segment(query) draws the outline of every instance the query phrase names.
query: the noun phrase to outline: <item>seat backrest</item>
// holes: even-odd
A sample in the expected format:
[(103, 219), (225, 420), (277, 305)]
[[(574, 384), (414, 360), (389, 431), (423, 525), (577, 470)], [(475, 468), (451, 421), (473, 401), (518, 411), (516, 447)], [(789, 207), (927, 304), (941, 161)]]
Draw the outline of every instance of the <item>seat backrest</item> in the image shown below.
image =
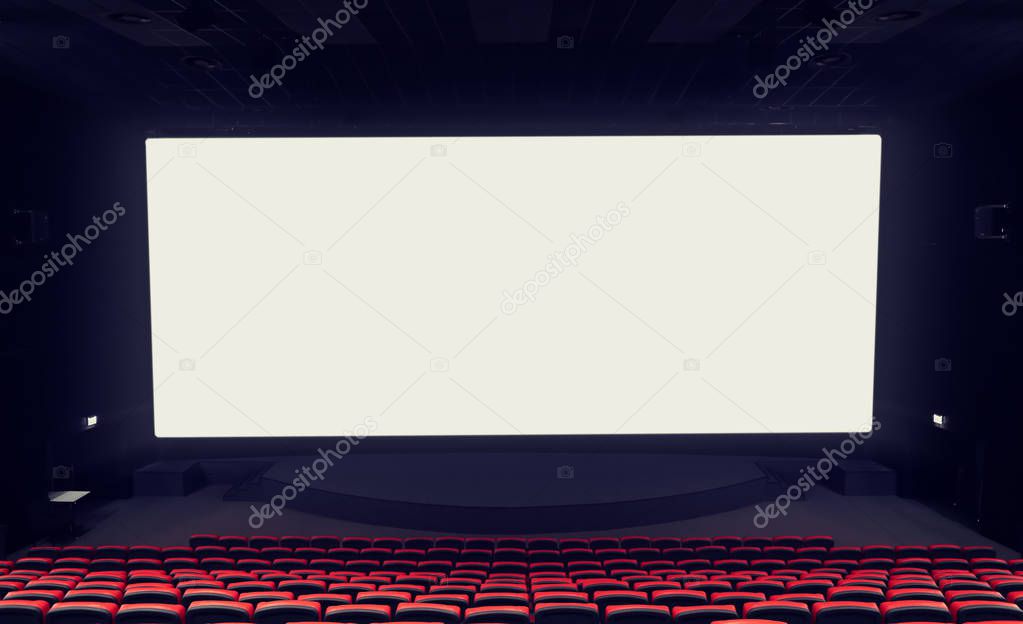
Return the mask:
[(395, 608), (393, 620), (411, 622), (419, 621), (436, 622), (443, 624), (457, 624), (461, 621), (462, 611), (461, 607), (452, 605), (420, 602), (421, 603), (408, 603), (400, 604)]
[(951, 603), (951, 612), (953, 621), (957, 623), (997, 620), (1023, 620), (1023, 611), (1016, 604), (1009, 602), (989, 600), (968, 600)]
[(671, 614), (669, 608), (663, 605), (634, 604), (608, 606), (605, 612), (605, 621), (609, 624), (671, 624)]
[(282, 601), (264, 602), (257, 605), (253, 615), (253, 621), (257, 624), (287, 624), (294, 621), (314, 621), (320, 618), (322, 611), (321, 604), (312, 601), (284, 600)]
[(709, 605), (705, 605), (682, 607), (676, 607), (672, 609), (672, 618), (675, 624), (709, 624), (715, 621), (736, 619), (738, 616), (736, 607), (733, 605)]
[(906, 600), (883, 602), (879, 606), (884, 624), (900, 624), (908, 622), (952, 622), (952, 616), (944, 602), (931, 601)]
[(881, 613), (876, 603), (870, 602), (840, 601), (827, 601), (812, 604), (811, 609), (813, 624), (881, 624)]
[(386, 605), (363, 604), (357, 605), (340, 605), (328, 607), (323, 617), (323, 621), (336, 622), (350, 622), (356, 624), (371, 624), (390, 621), (392, 610), (390, 606)]
[(181, 605), (155, 604), (124, 604), (118, 609), (115, 619), (115, 624), (185, 624), (185, 607)]
[(69, 602), (67, 603), (59, 603), (53, 606), (46, 615), (46, 624), (113, 624), (118, 606), (110, 603), (100, 602)]
[(600, 620), (598, 605), (591, 603), (568, 602), (548, 602), (534, 605), (534, 624), (597, 624)]
[(41, 601), (19, 600), (6, 600), (0, 600), (0, 622), (4, 622), (4, 624), (43, 624), (46, 615), (50, 608), (49, 602)]
[(223, 622), (250, 622), (254, 611), (254, 606), (248, 603), (214, 600), (199, 600), (191, 603), (186, 610), (186, 624), (207, 624)]
[(779, 601), (764, 601), (762, 602), (752, 602), (744, 604), (743, 619), (759, 619), (776, 620), (791, 624), (811, 624), (811, 613), (809, 607), (805, 604), (797, 602)]

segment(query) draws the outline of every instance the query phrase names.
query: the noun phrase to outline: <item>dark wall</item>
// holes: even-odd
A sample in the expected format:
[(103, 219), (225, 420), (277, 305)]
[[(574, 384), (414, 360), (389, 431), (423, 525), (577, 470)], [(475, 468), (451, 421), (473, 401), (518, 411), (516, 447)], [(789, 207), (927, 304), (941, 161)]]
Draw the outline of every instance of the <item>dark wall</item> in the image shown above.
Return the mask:
[[(309, 116), (239, 117), (228, 123), (208, 114), (111, 113), (49, 99), (26, 88), (4, 102), (4, 116), (24, 154), (15, 159), (13, 202), (46, 208), (50, 215), (50, 238), (29, 250), (4, 247), (3, 288), (8, 290), (38, 266), (42, 254), (59, 248), (68, 233), (81, 233), (94, 217), (120, 201), (126, 214), (68, 267), (41, 287), (38, 299), (1, 318), (4, 352), (4, 393), (16, 398), (4, 419), (5, 475), (19, 474), (16, 492), (27, 504), (6, 513), (23, 524), (48, 484), (48, 469), (53, 464), (75, 464), (75, 486), (107, 496), (129, 496), (132, 468), (161, 457), (235, 455), (316, 449), (317, 440), (287, 443), (155, 441), (152, 437), (146, 242), (144, 137), (184, 129), (212, 135), (230, 126), (261, 128), (254, 134), (321, 134), (676, 133), (713, 131), (700, 117), (684, 122), (639, 111), (483, 112), (456, 120), (441, 111), (421, 111), (412, 123), (369, 115), (311, 121)], [(1009, 108), (979, 112), (966, 102), (943, 111), (895, 111), (875, 117), (884, 142), (877, 354), (876, 414), (884, 429), (863, 452), (899, 468), (905, 493), (927, 499), (958, 514), (1011, 544), (1019, 543), (1012, 527), (999, 519), (1009, 498), (998, 489), (1018, 476), (1009, 452), (1020, 426), (1011, 415), (1021, 407), (1013, 392), (1018, 374), (1016, 321), (1000, 315), (1001, 292), (1018, 290), (1018, 245), (975, 241), (972, 233), (973, 205), (1018, 199), (1019, 156), (1014, 145), (1023, 135)], [(826, 436), (786, 436), (782, 438), (701, 436), (646, 439), (430, 440), (433, 448), (560, 451), (608, 449), (815, 455), (838, 438)], [(370, 440), (364, 449), (385, 452), (424, 447), (423, 441)], [(840, 123), (809, 116), (795, 130), (846, 131)], [(938, 431), (929, 421), (936, 410), (952, 415), (959, 431)], [(945, 140), (954, 146), (952, 159), (935, 159), (934, 144)], [(953, 359), (952, 373), (936, 373), (932, 361), (940, 356)], [(101, 417), (96, 430), (80, 431), (80, 418), (95, 413)], [(746, 134), (772, 129), (743, 127)]]
[[(1012, 90), (1003, 85), (959, 101), (938, 116), (907, 115), (901, 127), (906, 148), (887, 153), (880, 278), (878, 352), (878, 418), (883, 419), (888, 433), (872, 448), (878, 458), (899, 470), (903, 493), (923, 500), (974, 528), (1017, 548), (1023, 543), (1022, 527), (1014, 519), (1017, 506), (1015, 486), (1023, 474), (1015, 459), (1023, 424), (1017, 416), (1023, 407), (1017, 388), (1021, 376), (1019, 324), (1023, 317), (1006, 317), (1002, 312), (1003, 294), (1023, 290), (1020, 271), (1022, 230), (1018, 214), (1011, 218), (1014, 237), (1007, 241), (979, 240), (974, 235), (975, 206), (1008, 202), (1019, 207), (1021, 159), (1018, 146), (1023, 136), (1015, 102), (1003, 96)], [(952, 145), (952, 158), (934, 158), (933, 145), (942, 141)], [(951, 372), (935, 371), (934, 360), (943, 356), (952, 360)], [(948, 429), (934, 428), (931, 415), (938, 413), (948, 418)]]
[[(70, 281), (54, 277), (31, 293), (32, 300), (16, 304), (0, 294), (0, 340), (0, 490), (4, 497), (0, 509), (0, 542), (18, 543), (31, 536), (47, 515), (45, 495), (49, 485), (47, 441), (62, 421), (67, 381), (73, 371), (64, 357), (66, 343), (70, 340), (68, 298)], [(2, 158), (4, 196), (0, 202), (0, 289), (7, 293), (44, 263), (42, 248), (31, 244), (20, 245), (15, 242), (29, 237), (33, 210), (37, 219), (50, 218), (49, 229), (60, 228), (63, 199), (58, 191), (62, 158), (67, 158), (67, 150), (53, 147), (62, 145), (63, 114), (68, 104), (5, 78), (5, 97), (0, 99), (0, 117), (6, 146)], [(41, 235), (46, 226), (40, 223), (36, 233)]]

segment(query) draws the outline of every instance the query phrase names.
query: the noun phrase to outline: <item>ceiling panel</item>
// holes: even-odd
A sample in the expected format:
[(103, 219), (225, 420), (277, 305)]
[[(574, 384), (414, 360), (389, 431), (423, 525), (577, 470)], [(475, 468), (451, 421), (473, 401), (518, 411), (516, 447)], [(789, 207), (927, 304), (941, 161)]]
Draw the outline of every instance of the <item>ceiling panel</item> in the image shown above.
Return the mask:
[[(341, 5), (337, 0), (293, 0), (285, 2), (278, 0), (254, 0), (271, 12), (286, 26), (300, 36), (310, 36), (314, 30), (321, 27), (320, 20), (328, 21), (334, 18)], [(357, 15), (339, 29), (332, 28), (333, 34), (322, 43), (326, 46), (349, 45), (371, 45), (377, 43)]]
[[(469, 8), (477, 40), (482, 43), (521, 43), (525, 44), (542, 43), (549, 41), (549, 35), (552, 12), (552, 0), (470, 0)], [(442, 2), (451, 0), (438, 0)]]
[(761, 0), (676, 0), (650, 38), (650, 43), (700, 43), (717, 41), (756, 7)]

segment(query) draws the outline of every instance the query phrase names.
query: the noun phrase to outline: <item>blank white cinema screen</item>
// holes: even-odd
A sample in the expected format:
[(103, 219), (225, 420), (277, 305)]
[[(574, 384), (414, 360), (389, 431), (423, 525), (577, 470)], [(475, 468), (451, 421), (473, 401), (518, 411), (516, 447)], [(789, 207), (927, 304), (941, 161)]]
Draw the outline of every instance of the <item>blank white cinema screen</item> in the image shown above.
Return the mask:
[(384, 436), (851, 432), (869, 427), (872, 419), (881, 142), (877, 135), (667, 136), (294, 138), (159, 138), (146, 141), (155, 430), (158, 437), (338, 436), (357, 431)]

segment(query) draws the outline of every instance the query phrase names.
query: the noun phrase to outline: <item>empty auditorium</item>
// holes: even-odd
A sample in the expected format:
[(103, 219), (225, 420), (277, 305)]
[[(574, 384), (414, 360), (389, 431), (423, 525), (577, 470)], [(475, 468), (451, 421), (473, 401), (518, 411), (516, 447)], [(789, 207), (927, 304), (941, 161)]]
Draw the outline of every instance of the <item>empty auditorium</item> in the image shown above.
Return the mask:
[(1023, 624), (1023, 336), (1023, 230), (1018, 207), (1023, 189), (1023, 4), (1015, 0), (0, 0), (4, 199), (0, 221), (0, 624)]

